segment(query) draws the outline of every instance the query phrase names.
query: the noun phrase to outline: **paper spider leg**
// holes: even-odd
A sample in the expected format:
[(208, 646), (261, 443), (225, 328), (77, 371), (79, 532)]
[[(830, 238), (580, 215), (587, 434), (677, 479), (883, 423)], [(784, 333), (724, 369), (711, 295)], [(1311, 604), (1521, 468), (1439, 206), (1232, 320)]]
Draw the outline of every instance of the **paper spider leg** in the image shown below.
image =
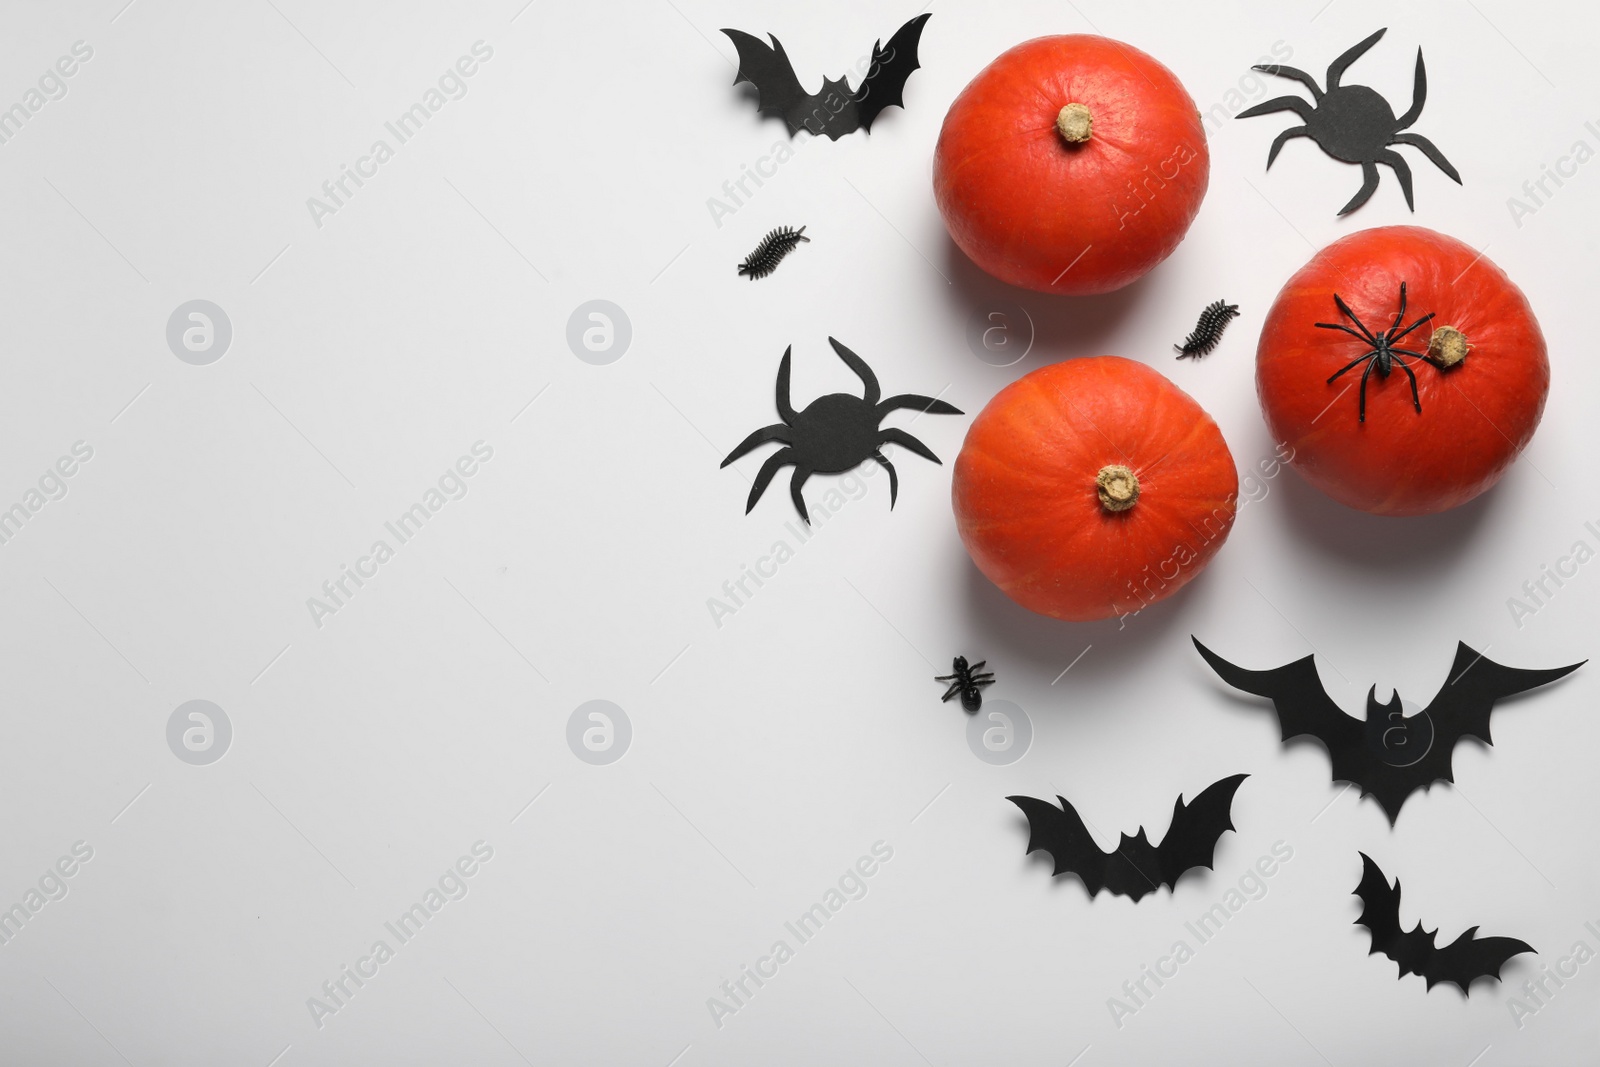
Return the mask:
[(1312, 105), (1300, 97), (1285, 96), (1266, 101), (1243, 111), (1236, 117), (1241, 119), (1281, 111), (1295, 111), (1303, 120), (1311, 121), (1315, 110)]
[(1267, 163), (1269, 169), (1286, 142), (1295, 137), (1310, 137), (1307, 126), (1302, 125), (1289, 128), (1280, 133), (1271, 146)]
[(1327, 88), (1330, 93), (1338, 87), (1343, 74), (1351, 64), (1374, 46), (1386, 34), (1386, 28), (1382, 28), (1349, 49), (1334, 60), (1328, 68), (1326, 78)]
[(1418, 147), (1437, 167), (1458, 184), (1463, 182), (1456, 168), (1443, 156), (1440, 150), (1427, 138), (1417, 133), (1400, 133), (1391, 139), (1390, 145), (1403, 144)]
[(1331, 376), (1326, 380), (1326, 384), (1330, 384), (1338, 378), (1363, 362), (1372, 359), (1375, 353), (1373, 352), (1367, 352), (1351, 362)]
[(780, 424), (773, 424), (754, 431), (729, 453), (718, 467), (723, 468), (765, 443), (776, 441), (786, 444), (792, 444), (791, 427)]
[(1403, 130), (1410, 126), (1420, 115), (1426, 99), (1427, 83), (1422, 51), (1419, 46), (1415, 69), (1413, 102), (1409, 110), (1397, 120), (1395, 130)]
[(1370, 161), (1362, 162), (1364, 178), (1362, 186), (1351, 200), (1338, 213), (1339, 217), (1345, 215), (1362, 206), (1370, 197), (1378, 186), (1379, 176), (1374, 163)]
[(1399, 181), (1409, 209), (1414, 210), (1412, 174), (1409, 166), (1399, 154), (1389, 149), (1382, 149), (1375, 153), (1375, 159), (1390, 166), (1394, 171)]
[(810, 526), (809, 515), (802, 494), (802, 489), (805, 482), (814, 472), (811, 467), (796, 464), (791, 481), (790, 494), (793, 502), (805, 523)]
[(897, 501), (898, 486), (898, 478), (896, 470), (890, 461), (880, 451), (874, 453), (872, 458), (886, 469), (889, 475), (891, 495), (891, 510)]
[(758, 472), (747, 500), (746, 515), (752, 510), (778, 471), (783, 466), (794, 462), (794, 449), (786, 447), (769, 456)]
[(915, 394), (901, 394), (891, 397), (878, 404), (876, 410), (880, 417), (890, 411), (902, 408), (914, 409), (925, 414), (965, 414), (961, 410), (944, 401)]
[(1306, 72), (1293, 67), (1271, 64), (1253, 66), (1254, 70), (1272, 75), (1298, 80), (1307, 86), (1316, 101), (1321, 101), (1323, 94), (1313, 77)]
[(829, 342), (844, 363), (862, 380), (864, 387), (863, 401), (870, 406), (877, 405), (881, 396), (881, 389), (875, 374), (862, 358), (830, 336)]
[(781, 419), (784, 423), (793, 424), (796, 418), (796, 413), (790, 400), (790, 379), (792, 346), (788, 346), (781, 360), (776, 381), (776, 405)]
[(942, 461), (922, 442), (902, 429), (896, 428), (890, 428), (881, 431), (879, 436), (880, 442), (897, 444), (918, 455), (942, 465)]

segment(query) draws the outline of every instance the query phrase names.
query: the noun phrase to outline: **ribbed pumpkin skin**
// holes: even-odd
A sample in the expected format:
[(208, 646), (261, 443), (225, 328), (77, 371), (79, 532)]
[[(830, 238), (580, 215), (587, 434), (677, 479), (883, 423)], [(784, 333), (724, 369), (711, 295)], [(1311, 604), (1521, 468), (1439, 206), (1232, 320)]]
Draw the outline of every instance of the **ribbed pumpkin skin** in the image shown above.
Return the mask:
[[(1267, 316), (1257, 352), (1257, 390), (1273, 438), (1292, 447), (1291, 465), (1322, 492), (1351, 507), (1378, 514), (1401, 516), (1435, 513), (1466, 503), (1495, 484), (1531, 438), (1542, 416), (1550, 375), (1545, 340), (1525, 297), (1500, 269), (1467, 244), (1423, 227), (1399, 226), (1360, 230), (1323, 249), (1284, 286)], [(1464, 362), (1447, 370), (1407, 357), (1417, 377), (1422, 413), (1414, 411), (1408, 379), (1397, 366), (1385, 380), (1375, 370), (1368, 380), (1366, 422), (1358, 422), (1359, 366), (1330, 385), (1325, 379), (1362, 353), (1364, 344), (1344, 332), (1315, 328), (1314, 322), (1347, 322), (1332, 302), (1335, 291), (1374, 333), (1394, 324), (1401, 281), (1407, 284), (1406, 326), (1431, 311), (1437, 317), (1399, 342), (1400, 346), (1424, 352), (1433, 328), (1450, 324), (1464, 333), (1472, 347)]]
[[(954, 242), (984, 271), (1011, 284), (1039, 291), (1078, 295), (1108, 292), (1134, 282), (1173, 252), (1195, 218), (1209, 182), (1209, 153), (1195, 103), (1174, 74), (1158, 61), (1126, 44), (1090, 34), (1036, 38), (1008, 50), (977, 75), (949, 108), (937, 146), (933, 173), (936, 200)], [(1054, 127), (1059, 111), (1069, 103), (1085, 104), (1094, 118), (1090, 140), (1068, 145)]]
[[(1201, 571), (1223, 543), (1234, 521), (1238, 484), (1233, 458), (1216, 424), (1193, 399), (1151, 368), (1119, 356), (1073, 359), (1038, 369), (1001, 390), (974, 420), (954, 466), (952, 495), (959, 533), (976, 566), (1014, 601), (1033, 611), (1065, 620), (1084, 621), (1125, 614), (1171, 595)], [(1095, 479), (1103, 467), (1118, 464), (1132, 468), (1140, 483), (1140, 497), (1128, 511), (1107, 512), (1099, 501)]]

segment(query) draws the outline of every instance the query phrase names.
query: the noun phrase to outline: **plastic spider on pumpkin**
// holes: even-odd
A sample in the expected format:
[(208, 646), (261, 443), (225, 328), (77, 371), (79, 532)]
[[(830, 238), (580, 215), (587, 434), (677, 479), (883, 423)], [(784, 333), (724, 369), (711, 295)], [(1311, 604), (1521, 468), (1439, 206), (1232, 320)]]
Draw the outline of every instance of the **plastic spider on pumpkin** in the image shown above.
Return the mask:
[(1340, 312), (1354, 324), (1354, 328), (1341, 323), (1313, 323), (1316, 328), (1339, 330), (1351, 335), (1368, 346), (1368, 351), (1335, 372), (1325, 381), (1330, 384), (1362, 363), (1367, 365), (1360, 378), (1358, 421), (1365, 423), (1367, 381), (1374, 370), (1385, 380), (1397, 365), (1408, 377), (1414, 407), (1417, 414), (1422, 412), (1416, 376), (1402, 355), (1421, 360), (1430, 358), (1428, 354), (1399, 346), (1398, 342), (1412, 332), (1435, 318), (1435, 312), (1430, 312), (1402, 329), (1407, 307), (1407, 284), (1402, 280), (1399, 290), (1399, 309), (1390, 328), (1376, 332), (1366, 327), (1335, 291), (1333, 299)]
[(963, 414), (949, 403), (917, 394), (902, 394), (880, 401), (881, 390), (873, 370), (857, 355), (830, 336), (829, 341), (841, 360), (863, 380), (864, 396), (837, 393), (821, 396), (801, 411), (795, 411), (790, 400), (791, 348), (786, 348), (777, 374), (776, 403), (782, 422), (756, 430), (730, 452), (721, 464), (723, 468), (766, 442), (780, 442), (786, 446), (769, 455), (758, 472), (748, 498), (746, 512), (752, 510), (782, 465), (794, 466), (789, 495), (803, 520), (809, 525), (809, 515), (801, 492), (805, 481), (814, 473), (843, 473), (871, 458), (889, 472), (892, 509), (898, 494), (897, 471), (880, 449), (891, 442), (934, 462), (942, 463), (925, 444), (901, 428), (879, 429), (879, 424), (890, 411), (907, 407), (931, 414)]
[(1419, 118), (1426, 99), (1426, 76), (1422, 53), (1418, 48), (1414, 79), (1414, 98), (1410, 109), (1397, 119), (1390, 105), (1378, 92), (1365, 85), (1340, 85), (1340, 80), (1347, 68), (1387, 33), (1382, 28), (1339, 56), (1327, 68), (1325, 93), (1310, 74), (1295, 68), (1275, 64), (1257, 65), (1253, 69), (1267, 74), (1299, 80), (1310, 89), (1315, 104), (1291, 95), (1272, 99), (1242, 111), (1237, 117), (1242, 119), (1280, 111), (1295, 111), (1306, 123), (1281, 132), (1270, 147), (1267, 165), (1269, 169), (1286, 142), (1295, 137), (1310, 137), (1329, 157), (1363, 166), (1364, 182), (1353, 198), (1337, 213), (1342, 216), (1365, 204), (1380, 183), (1376, 163), (1390, 165), (1399, 181), (1409, 209), (1414, 210), (1412, 175), (1406, 160), (1388, 146), (1404, 144), (1418, 147), (1433, 163), (1459, 185), (1461, 175), (1432, 142), (1420, 134), (1403, 132)]

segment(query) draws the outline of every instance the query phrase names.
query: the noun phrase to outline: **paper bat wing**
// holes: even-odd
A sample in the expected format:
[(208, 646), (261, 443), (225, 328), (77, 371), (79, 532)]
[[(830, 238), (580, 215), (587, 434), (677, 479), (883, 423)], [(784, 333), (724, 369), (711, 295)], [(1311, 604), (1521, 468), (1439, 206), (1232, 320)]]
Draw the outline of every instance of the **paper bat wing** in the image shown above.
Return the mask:
[(1508, 667), (1488, 659), (1463, 643), (1458, 643), (1456, 656), (1445, 684), (1424, 712), (1432, 719), (1436, 733), (1434, 749), (1442, 747), (1447, 754), (1462, 736), (1474, 736), (1491, 745), (1490, 719), (1493, 707), (1498, 700), (1545, 685), (1575, 671), (1584, 663), (1549, 669), (1523, 669)]
[(1091, 896), (1096, 895), (1105, 884), (1107, 856), (1095, 842), (1070, 802), (1058, 795), (1059, 808), (1041, 799), (1019, 795), (1006, 798), (1019, 807), (1028, 820), (1030, 832), (1026, 853), (1042, 850), (1049, 852), (1054, 861), (1053, 876), (1069, 872), (1077, 874), (1083, 881)]
[(1340, 766), (1340, 752), (1359, 751), (1363, 740), (1362, 722), (1348, 715), (1327, 695), (1316, 670), (1313, 655), (1277, 668), (1265, 670), (1246, 670), (1226, 661), (1192, 637), (1197, 649), (1216, 673), (1232, 687), (1272, 700), (1279, 719), (1282, 739), (1286, 741), (1296, 736), (1308, 735), (1324, 742), (1334, 760), (1334, 779), (1360, 782), (1361, 767), (1357, 765)]
[(739, 65), (734, 84), (745, 81), (753, 85), (757, 91), (759, 112), (779, 115), (787, 122), (791, 135), (801, 127), (791, 116), (804, 114), (809, 97), (801, 85), (781, 43), (775, 36), (770, 36), (771, 46), (752, 35), (736, 29), (723, 28), (722, 32), (733, 42), (739, 57)]
[(925, 12), (905, 23), (891, 38), (885, 48), (875, 42), (871, 66), (860, 87), (852, 94), (858, 109), (860, 126), (868, 130), (880, 112), (890, 106), (904, 107), (903, 91), (910, 74), (921, 67), (917, 53), (923, 27), (931, 16)]
[[(1362, 901), (1363, 909), (1355, 924), (1367, 926), (1371, 935), (1370, 955), (1382, 953), (1399, 964), (1401, 977), (1408, 973), (1419, 973), (1424, 957), (1416, 952), (1408, 952), (1405, 942), (1407, 936), (1401, 926), (1399, 916), (1400, 893), (1398, 879), (1392, 886), (1378, 866), (1365, 853), (1361, 853), (1363, 873), (1355, 893)], [(1427, 948), (1431, 950), (1433, 938), (1427, 937)]]
[[(1419, 757), (1398, 761), (1385, 756), (1381, 745), (1368, 744), (1361, 776), (1352, 779), (1379, 802), (1393, 825), (1407, 797), (1437, 781), (1453, 782), (1453, 750), (1459, 739), (1470, 735), (1491, 744), (1490, 717), (1497, 700), (1547, 684), (1576, 670), (1581, 664), (1545, 670), (1528, 670), (1506, 667), (1487, 658), (1460, 642), (1445, 684), (1425, 710), (1403, 720), (1402, 733), (1415, 734), (1419, 725), (1426, 724), (1428, 749)], [(1379, 711), (1369, 696), (1369, 724)], [(1382, 740), (1382, 728), (1371, 731), (1369, 741)]]
[(1231, 820), (1231, 805), (1237, 788), (1248, 775), (1237, 774), (1215, 782), (1197, 795), (1192, 803), (1186, 805), (1181, 797), (1176, 801), (1170, 826), (1156, 850), (1161, 881), (1172, 889), (1183, 873), (1195, 867), (1213, 868), (1215, 845), (1224, 831), (1236, 829)]
[(1450, 982), (1457, 985), (1466, 995), (1473, 980), (1483, 977), (1500, 978), (1500, 970), (1510, 958), (1518, 954), (1535, 952), (1532, 947), (1519, 939), (1500, 936), (1481, 938), (1475, 937), (1478, 926), (1467, 930), (1451, 944), (1438, 948), (1429, 964), (1422, 972), (1429, 988), (1440, 982)]

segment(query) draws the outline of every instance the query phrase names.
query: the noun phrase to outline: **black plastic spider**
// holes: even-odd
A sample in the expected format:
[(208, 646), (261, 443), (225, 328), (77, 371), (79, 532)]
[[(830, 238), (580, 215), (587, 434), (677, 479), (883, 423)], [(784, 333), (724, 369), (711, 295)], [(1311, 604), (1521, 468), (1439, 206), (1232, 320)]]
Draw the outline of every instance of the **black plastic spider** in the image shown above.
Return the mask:
[(1387, 378), (1393, 366), (1398, 365), (1408, 376), (1415, 409), (1420, 415), (1421, 409), (1415, 374), (1403, 359), (1402, 354), (1426, 360), (1426, 353), (1395, 347), (1395, 342), (1435, 317), (1433, 311), (1401, 330), (1406, 309), (1406, 284), (1401, 282), (1399, 308), (1391, 328), (1376, 335), (1366, 328), (1338, 295), (1334, 293), (1334, 301), (1342, 313), (1355, 323), (1356, 330), (1342, 324), (1314, 323), (1319, 328), (1342, 330), (1371, 346), (1370, 350), (1326, 379), (1329, 384), (1365, 361), (1367, 366), (1361, 378), (1359, 400), (1359, 422), (1365, 422), (1365, 400), (1367, 379), (1375, 368), (1382, 378)]
[(863, 397), (835, 393), (820, 397), (797, 413), (790, 402), (791, 348), (786, 348), (777, 374), (776, 403), (782, 421), (754, 431), (722, 460), (722, 468), (767, 442), (780, 442), (787, 446), (769, 456), (757, 474), (747, 501), (747, 513), (751, 511), (781, 466), (794, 465), (789, 493), (802, 519), (809, 525), (809, 515), (800, 490), (812, 473), (841, 473), (872, 458), (889, 472), (892, 509), (898, 495), (897, 470), (881, 452), (882, 445), (893, 443), (936, 463), (942, 462), (927, 446), (901, 428), (879, 429), (879, 423), (890, 411), (908, 407), (931, 414), (964, 414), (958, 409), (940, 399), (905, 393), (880, 401), (881, 391), (875, 374), (860, 357), (830, 336), (829, 343), (846, 365), (860, 377), (864, 385)]
[(982, 688), (994, 683), (993, 672), (983, 672), (986, 660), (970, 665), (964, 656), (956, 656), (953, 661), (951, 675), (934, 677), (937, 682), (950, 683), (941, 700), (947, 702), (959, 693), (963, 709), (970, 714), (976, 713), (982, 706)]
[(1387, 32), (1382, 28), (1332, 61), (1326, 73), (1327, 91), (1323, 92), (1309, 74), (1295, 68), (1271, 64), (1254, 66), (1253, 70), (1301, 81), (1310, 89), (1316, 106), (1298, 97), (1285, 96), (1266, 101), (1238, 114), (1241, 119), (1279, 111), (1295, 111), (1306, 123), (1281, 132), (1271, 146), (1267, 164), (1269, 168), (1288, 139), (1303, 136), (1312, 138), (1329, 157), (1363, 166), (1364, 180), (1357, 194), (1337, 213), (1342, 216), (1365, 204), (1379, 184), (1376, 163), (1384, 163), (1394, 169), (1409, 208), (1414, 211), (1412, 175), (1407, 161), (1387, 146), (1401, 144), (1416, 146), (1445, 174), (1461, 185), (1460, 174), (1431, 141), (1417, 133), (1401, 133), (1419, 118), (1426, 99), (1426, 77), (1421, 48), (1418, 52), (1414, 78), (1414, 98), (1410, 109), (1397, 119), (1387, 101), (1372, 88), (1361, 85), (1340, 86), (1340, 79), (1347, 68)]

